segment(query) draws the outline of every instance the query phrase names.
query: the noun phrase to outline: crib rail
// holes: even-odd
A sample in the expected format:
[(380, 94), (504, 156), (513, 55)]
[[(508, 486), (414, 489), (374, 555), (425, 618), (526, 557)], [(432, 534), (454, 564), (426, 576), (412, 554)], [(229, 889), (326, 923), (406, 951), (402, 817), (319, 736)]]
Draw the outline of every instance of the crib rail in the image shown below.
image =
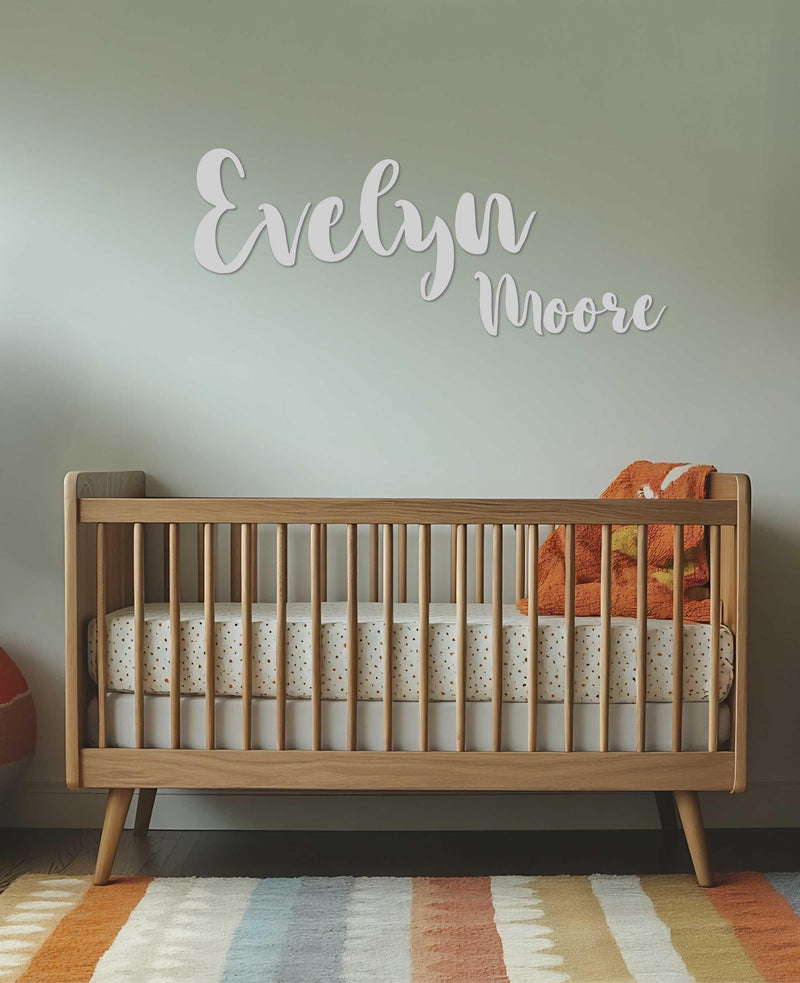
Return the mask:
[[(248, 787), (310, 787), (288, 773), (313, 759), (316, 787), (361, 787), (350, 767), (359, 768), (364, 787), (374, 787), (372, 767), (362, 763), (381, 754), (388, 787), (425, 787), (426, 778), (413, 778), (420, 751), (430, 760), (446, 760), (433, 787), (564, 787), (564, 781), (591, 788), (591, 760), (615, 761), (633, 787), (706, 787), (739, 789), (744, 786), (749, 518), (749, 489), (743, 476), (714, 475), (709, 500), (165, 499), (103, 492), (102, 482), (80, 495), (80, 475), (67, 499), (68, 777), (72, 784), (112, 785), (107, 768), (117, 769), (127, 751), (107, 748), (107, 658), (105, 624), (109, 612), (123, 600), (134, 607), (134, 678), (135, 748), (156, 768), (168, 768), (173, 780), (157, 784), (181, 784), (168, 755), (177, 752), (185, 764), (208, 752), (209, 784), (230, 788), (218, 762), (227, 761), (237, 776), (240, 768), (268, 768), (264, 786), (245, 781)], [(682, 752), (684, 526), (706, 526), (710, 564), (711, 640), (709, 659), (708, 752)], [(610, 752), (612, 526), (635, 525), (637, 549), (637, 619), (636, 752)], [(648, 527), (673, 526), (672, 754), (648, 751), (646, 738)], [(544, 752), (538, 748), (538, 547), (557, 524), (565, 528), (563, 752)], [(601, 526), (599, 752), (574, 751), (576, 526)], [(456, 606), (456, 752), (430, 752), (428, 662), (434, 528), (449, 527), (449, 601)], [(289, 547), (294, 526), (308, 531), (308, 598), (311, 608), (311, 752), (294, 751), (287, 740), (287, 618), (290, 566), (299, 561)], [(218, 536), (223, 527), (229, 540), (227, 595), (242, 606), (241, 751), (217, 751), (215, 695), (215, 605), (218, 598)], [(205, 626), (205, 753), (181, 749), (180, 606), (186, 583), (181, 528), (196, 527), (196, 597), (203, 602)], [(346, 752), (324, 751), (322, 681), (322, 607), (329, 593), (329, 539), (343, 545), (344, 591), (347, 613)], [(148, 748), (145, 727), (144, 654), (145, 602), (153, 594), (147, 575), (153, 528), (161, 530), (162, 599), (169, 603), (170, 749)], [(394, 751), (392, 636), (396, 603), (408, 603), (410, 580), (419, 614), (418, 684), (419, 752)], [(527, 752), (503, 751), (503, 602), (529, 595), (527, 673)], [(358, 611), (363, 598), (383, 603), (383, 752), (359, 752), (358, 689)], [(479, 604), (491, 598), (492, 752), (470, 751), (467, 708), (467, 605), (471, 595)], [(276, 603), (276, 752), (253, 750), (253, 606), (259, 599)], [(719, 751), (719, 653), (722, 618), (737, 638), (732, 751)], [(84, 748), (85, 689), (82, 631), (91, 615), (97, 617), (98, 749)], [(675, 785), (676, 756), (706, 784)], [(553, 757), (581, 759), (554, 780)], [(359, 544), (367, 543), (368, 577), (359, 583)], [(504, 548), (513, 548), (513, 577), (504, 582)], [(263, 548), (267, 535), (275, 549), (265, 576)], [(79, 547), (90, 532), (94, 535), (94, 556)], [(416, 537), (416, 563), (408, 552)], [(84, 586), (94, 580), (94, 597)], [(470, 593), (470, 545), (473, 557)]]

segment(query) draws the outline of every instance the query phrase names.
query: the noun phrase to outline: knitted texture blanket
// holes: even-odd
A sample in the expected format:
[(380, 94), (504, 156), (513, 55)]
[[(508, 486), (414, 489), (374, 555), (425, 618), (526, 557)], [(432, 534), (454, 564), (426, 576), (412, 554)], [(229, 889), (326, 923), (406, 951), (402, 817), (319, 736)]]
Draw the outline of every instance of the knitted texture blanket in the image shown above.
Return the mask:
[[(624, 469), (601, 494), (603, 499), (647, 498), (670, 499), (705, 499), (708, 475), (715, 470), (713, 466), (636, 461)], [(647, 615), (654, 619), (671, 619), (673, 615), (674, 533), (672, 526), (649, 525), (647, 537)], [(576, 616), (598, 616), (600, 612), (601, 582), (601, 525), (578, 525), (575, 531), (575, 569), (576, 573), (575, 612)], [(637, 527), (633, 525), (612, 526), (612, 567), (611, 614), (618, 617), (635, 617), (637, 613)], [(684, 584), (684, 619), (693, 622), (709, 622), (710, 600), (701, 597), (710, 580), (704, 526), (685, 526), (684, 532), (683, 568)], [(565, 603), (565, 530), (559, 525), (539, 549), (539, 613), (545, 615), (563, 615)], [(521, 613), (528, 614), (528, 601), (525, 597), (517, 605)]]

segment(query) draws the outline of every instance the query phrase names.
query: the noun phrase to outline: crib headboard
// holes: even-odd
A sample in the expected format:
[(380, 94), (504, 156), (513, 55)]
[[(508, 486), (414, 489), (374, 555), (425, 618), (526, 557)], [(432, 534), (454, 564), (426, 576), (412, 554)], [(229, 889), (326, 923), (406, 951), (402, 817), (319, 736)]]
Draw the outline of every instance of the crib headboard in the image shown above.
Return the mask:
[[(141, 471), (101, 472), (73, 472), (66, 474), (64, 486), (65, 530), (65, 599), (66, 673), (66, 771), (68, 784), (78, 783), (80, 767), (79, 749), (83, 744), (83, 733), (86, 719), (88, 668), (85, 648), (88, 624), (96, 613), (97, 587), (96, 569), (97, 525), (79, 522), (79, 500), (89, 498), (141, 498), (145, 496), (145, 473)], [(104, 534), (108, 547), (116, 551), (123, 561), (110, 570), (105, 587), (109, 605), (119, 607), (131, 604), (133, 595), (133, 528), (128, 524), (105, 524)]]

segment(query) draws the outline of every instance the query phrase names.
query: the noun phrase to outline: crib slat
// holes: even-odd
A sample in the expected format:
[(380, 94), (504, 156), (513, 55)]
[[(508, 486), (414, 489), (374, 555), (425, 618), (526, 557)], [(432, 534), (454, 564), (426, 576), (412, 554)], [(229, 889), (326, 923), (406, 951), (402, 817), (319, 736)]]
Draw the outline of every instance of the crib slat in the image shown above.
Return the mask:
[(242, 576), (243, 572), (241, 558), (243, 545), (242, 532), (243, 523), (230, 523), (230, 602), (241, 602)]
[(206, 720), (206, 749), (214, 749), (216, 745), (215, 718), (216, 651), (215, 640), (215, 583), (214, 538), (215, 526), (208, 522), (204, 527), (204, 548), (203, 552), (204, 582), (205, 653), (205, 698)]
[(450, 604), (456, 604), (456, 552), (457, 524), (450, 524)]
[(258, 524), (252, 522), (250, 529), (251, 540), (250, 545), (251, 569), (251, 596), (254, 604), (258, 599)]
[(709, 530), (710, 561), (710, 643), (709, 692), (708, 751), (717, 751), (719, 744), (719, 696), (721, 612), (720, 595), (720, 526), (712, 526)]
[(180, 527), (177, 523), (170, 523), (168, 548), (169, 552), (169, 579), (170, 643), (170, 697), (171, 745), (174, 750), (181, 747), (181, 706), (180, 701), (181, 691), (180, 638)]
[(466, 746), (466, 656), (467, 634), (467, 525), (459, 524), (457, 528), (456, 545), (456, 646), (457, 668), (456, 715), (457, 719), (456, 732), (456, 751), (464, 751)]
[(99, 522), (97, 526), (96, 553), (97, 583), (96, 625), (97, 633), (96, 640), (98, 707), (98, 745), (101, 749), (107, 747), (107, 654), (107, 633), (106, 618), (107, 614), (106, 583), (107, 570), (105, 549), (106, 531), (105, 523)]
[(197, 601), (202, 603), (203, 599), (204, 585), (204, 523), (198, 523), (196, 531), (197, 533)]
[(672, 719), (672, 739), (673, 751), (681, 751), (682, 741), (683, 689), (683, 558), (684, 530), (682, 525), (674, 525), (673, 573), (673, 640)]
[(515, 527), (515, 601), (518, 602), (523, 598), (525, 591), (525, 524), (517, 524)]
[(484, 585), (485, 581), (484, 560), (484, 524), (479, 524), (475, 526), (475, 602), (480, 604), (484, 603)]
[(611, 540), (612, 530), (610, 525), (602, 525), (601, 554), (601, 661), (600, 686), (600, 751), (609, 751), (609, 701), (610, 679), (611, 627)]
[(347, 591), (348, 613), (347, 639), (348, 667), (347, 714), (347, 749), (353, 751), (358, 748), (357, 725), (358, 664), (358, 588), (357, 567), (358, 561), (357, 542), (358, 526), (352, 523), (347, 525)]
[(327, 582), (328, 578), (327, 571), (327, 549), (328, 531), (327, 524), (322, 524), (320, 530), (320, 575), (321, 579), (320, 588), (320, 596), (323, 603), (327, 601)]
[(430, 543), (431, 529), (430, 525), (419, 525), (418, 559), (419, 563), (418, 585), (420, 630), (419, 639), (419, 735), (420, 751), (427, 751), (429, 747), (428, 712), (429, 687), (428, 683), (429, 675), (429, 614), (430, 592)]
[(144, 640), (145, 620), (144, 616), (145, 594), (144, 539), (144, 524), (136, 522), (134, 526), (133, 535), (134, 599), (134, 638), (135, 660), (134, 672), (135, 718), (135, 748), (144, 748)]
[(321, 590), (320, 545), (321, 535), (320, 524), (315, 523), (311, 525), (311, 590), (312, 648), (312, 750), (321, 750)]
[(379, 562), (379, 530), (377, 524), (370, 524), (369, 529), (369, 568), (370, 572), (369, 587), (369, 600), (372, 602), (377, 602), (379, 598), (379, 574), (378, 570)]
[(288, 558), (287, 524), (278, 524), (276, 530), (276, 599), (277, 603), (276, 620), (276, 749), (286, 750), (286, 673), (287, 651), (287, 608), (288, 586), (287, 572)]
[(398, 603), (407, 603), (407, 566), (408, 562), (407, 555), (407, 525), (405, 523), (398, 525)]
[(575, 526), (569, 523), (565, 528), (565, 656), (564, 679), (564, 739), (565, 751), (573, 751), (574, 711), (574, 665), (575, 643)]
[(163, 568), (162, 575), (163, 585), (162, 600), (167, 604), (169, 597), (169, 573), (170, 569), (169, 548), (169, 535), (170, 523), (162, 523), (162, 558)]
[(493, 751), (500, 751), (502, 746), (502, 704), (503, 680), (503, 526), (495, 523), (493, 530), (492, 613), (492, 696), (493, 718)]
[(432, 602), (432, 542), (433, 526), (427, 523), (426, 551), (427, 559), (427, 564), (428, 602)]
[(646, 751), (646, 705), (647, 683), (647, 597), (648, 529), (647, 525), (638, 525), (637, 530), (637, 683), (636, 706), (637, 751), (642, 752)]
[(252, 590), (251, 533), (247, 524), (241, 524), (239, 531), (240, 548), (239, 553), (240, 566), (242, 637), (242, 720), (243, 724), (242, 739), (242, 750), (250, 750), (252, 745)]
[(528, 624), (529, 634), (528, 657), (528, 751), (537, 751), (538, 707), (538, 568), (539, 527), (535, 524), (528, 526), (529, 571)]
[(392, 699), (393, 695), (393, 654), (392, 650), (393, 632), (393, 524), (385, 523), (384, 528), (383, 580), (384, 630), (384, 751), (392, 751), (393, 745)]

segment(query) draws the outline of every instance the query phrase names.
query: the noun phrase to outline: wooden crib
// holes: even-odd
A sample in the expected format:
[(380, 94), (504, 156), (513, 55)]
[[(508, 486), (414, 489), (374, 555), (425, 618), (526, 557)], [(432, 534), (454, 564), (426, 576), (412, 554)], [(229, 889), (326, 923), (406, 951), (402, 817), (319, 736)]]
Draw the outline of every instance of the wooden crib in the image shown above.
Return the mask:
[[(708, 500), (562, 500), (147, 498), (144, 472), (69, 473), (65, 482), (66, 594), (66, 777), (69, 788), (109, 788), (94, 883), (106, 884), (134, 789), (140, 790), (136, 828), (146, 832), (157, 788), (365, 791), (645, 791), (673, 793), (700, 884), (713, 884), (697, 796), (701, 790), (745, 790), (750, 489), (746, 475), (711, 474)], [(565, 525), (566, 559), (563, 751), (537, 748), (537, 548), (551, 526)], [(636, 750), (614, 751), (609, 746), (609, 681), (611, 658), (611, 526), (621, 524), (638, 526)], [(647, 526), (674, 525), (675, 570), (672, 653), (671, 751), (651, 751), (646, 745)], [(682, 750), (683, 611), (682, 552), (685, 525), (706, 526), (710, 568), (711, 632), (706, 750)], [(574, 750), (575, 524), (602, 525), (601, 650), (598, 750)], [(449, 544), (449, 595), (456, 626), (455, 750), (429, 750), (428, 642), (432, 591), (432, 543)], [(298, 751), (287, 738), (286, 620), (291, 528), (302, 525), (311, 547), (302, 559), (311, 615), (310, 730)], [(346, 750), (325, 749), (321, 684), (321, 610), (328, 598), (329, 529), (340, 538), (340, 578), (347, 614)], [(527, 750), (503, 750), (502, 627), (505, 540), (514, 553), (513, 576), (506, 576), (505, 595), (530, 593), (527, 668)], [(253, 604), (259, 596), (259, 531), (275, 543), (268, 580), (276, 613), (275, 750), (253, 748)], [(215, 608), (221, 571), (230, 567), (224, 593), (241, 608), (241, 696), (241, 724), (239, 749), (217, 747), (215, 674)], [(205, 708), (204, 748), (182, 747), (178, 634), (189, 559), (205, 623), (205, 694), (196, 698)], [(419, 613), (418, 749), (396, 749), (393, 727), (391, 640), (395, 605), (409, 602), (409, 581)], [(357, 702), (359, 589), (373, 602), (381, 599), (384, 644), (382, 750), (359, 750)], [(130, 747), (110, 746), (107, 721), (106, 620), (112, 610), (132, 606), (135, 639), (134, 734)], [(470, 751), (466, 687), (467, 601), (491, 602), (491, 750)], [(168, 603), (170, 636), (169, 740), (166, 747), (151, 747), (145, 732), (144, 625), (146, 600)], [(733, 632), (736, 668), (729, 698), (731, 740), (720, 741), (718, 688), (720, 629), (723, 624)], [(93, 618), (97, 625), (97, 693), (87, 670), (87, 633)], [(359, 540), (368, 543), (368, 583), (359, 584)], [(96, 739), (90, 739), (89, 704), (96, 698)], [(218, 531), (223, 527), (230, 551), (218, 547)], [(190, 525), (193, 549), (180, 551)]]

